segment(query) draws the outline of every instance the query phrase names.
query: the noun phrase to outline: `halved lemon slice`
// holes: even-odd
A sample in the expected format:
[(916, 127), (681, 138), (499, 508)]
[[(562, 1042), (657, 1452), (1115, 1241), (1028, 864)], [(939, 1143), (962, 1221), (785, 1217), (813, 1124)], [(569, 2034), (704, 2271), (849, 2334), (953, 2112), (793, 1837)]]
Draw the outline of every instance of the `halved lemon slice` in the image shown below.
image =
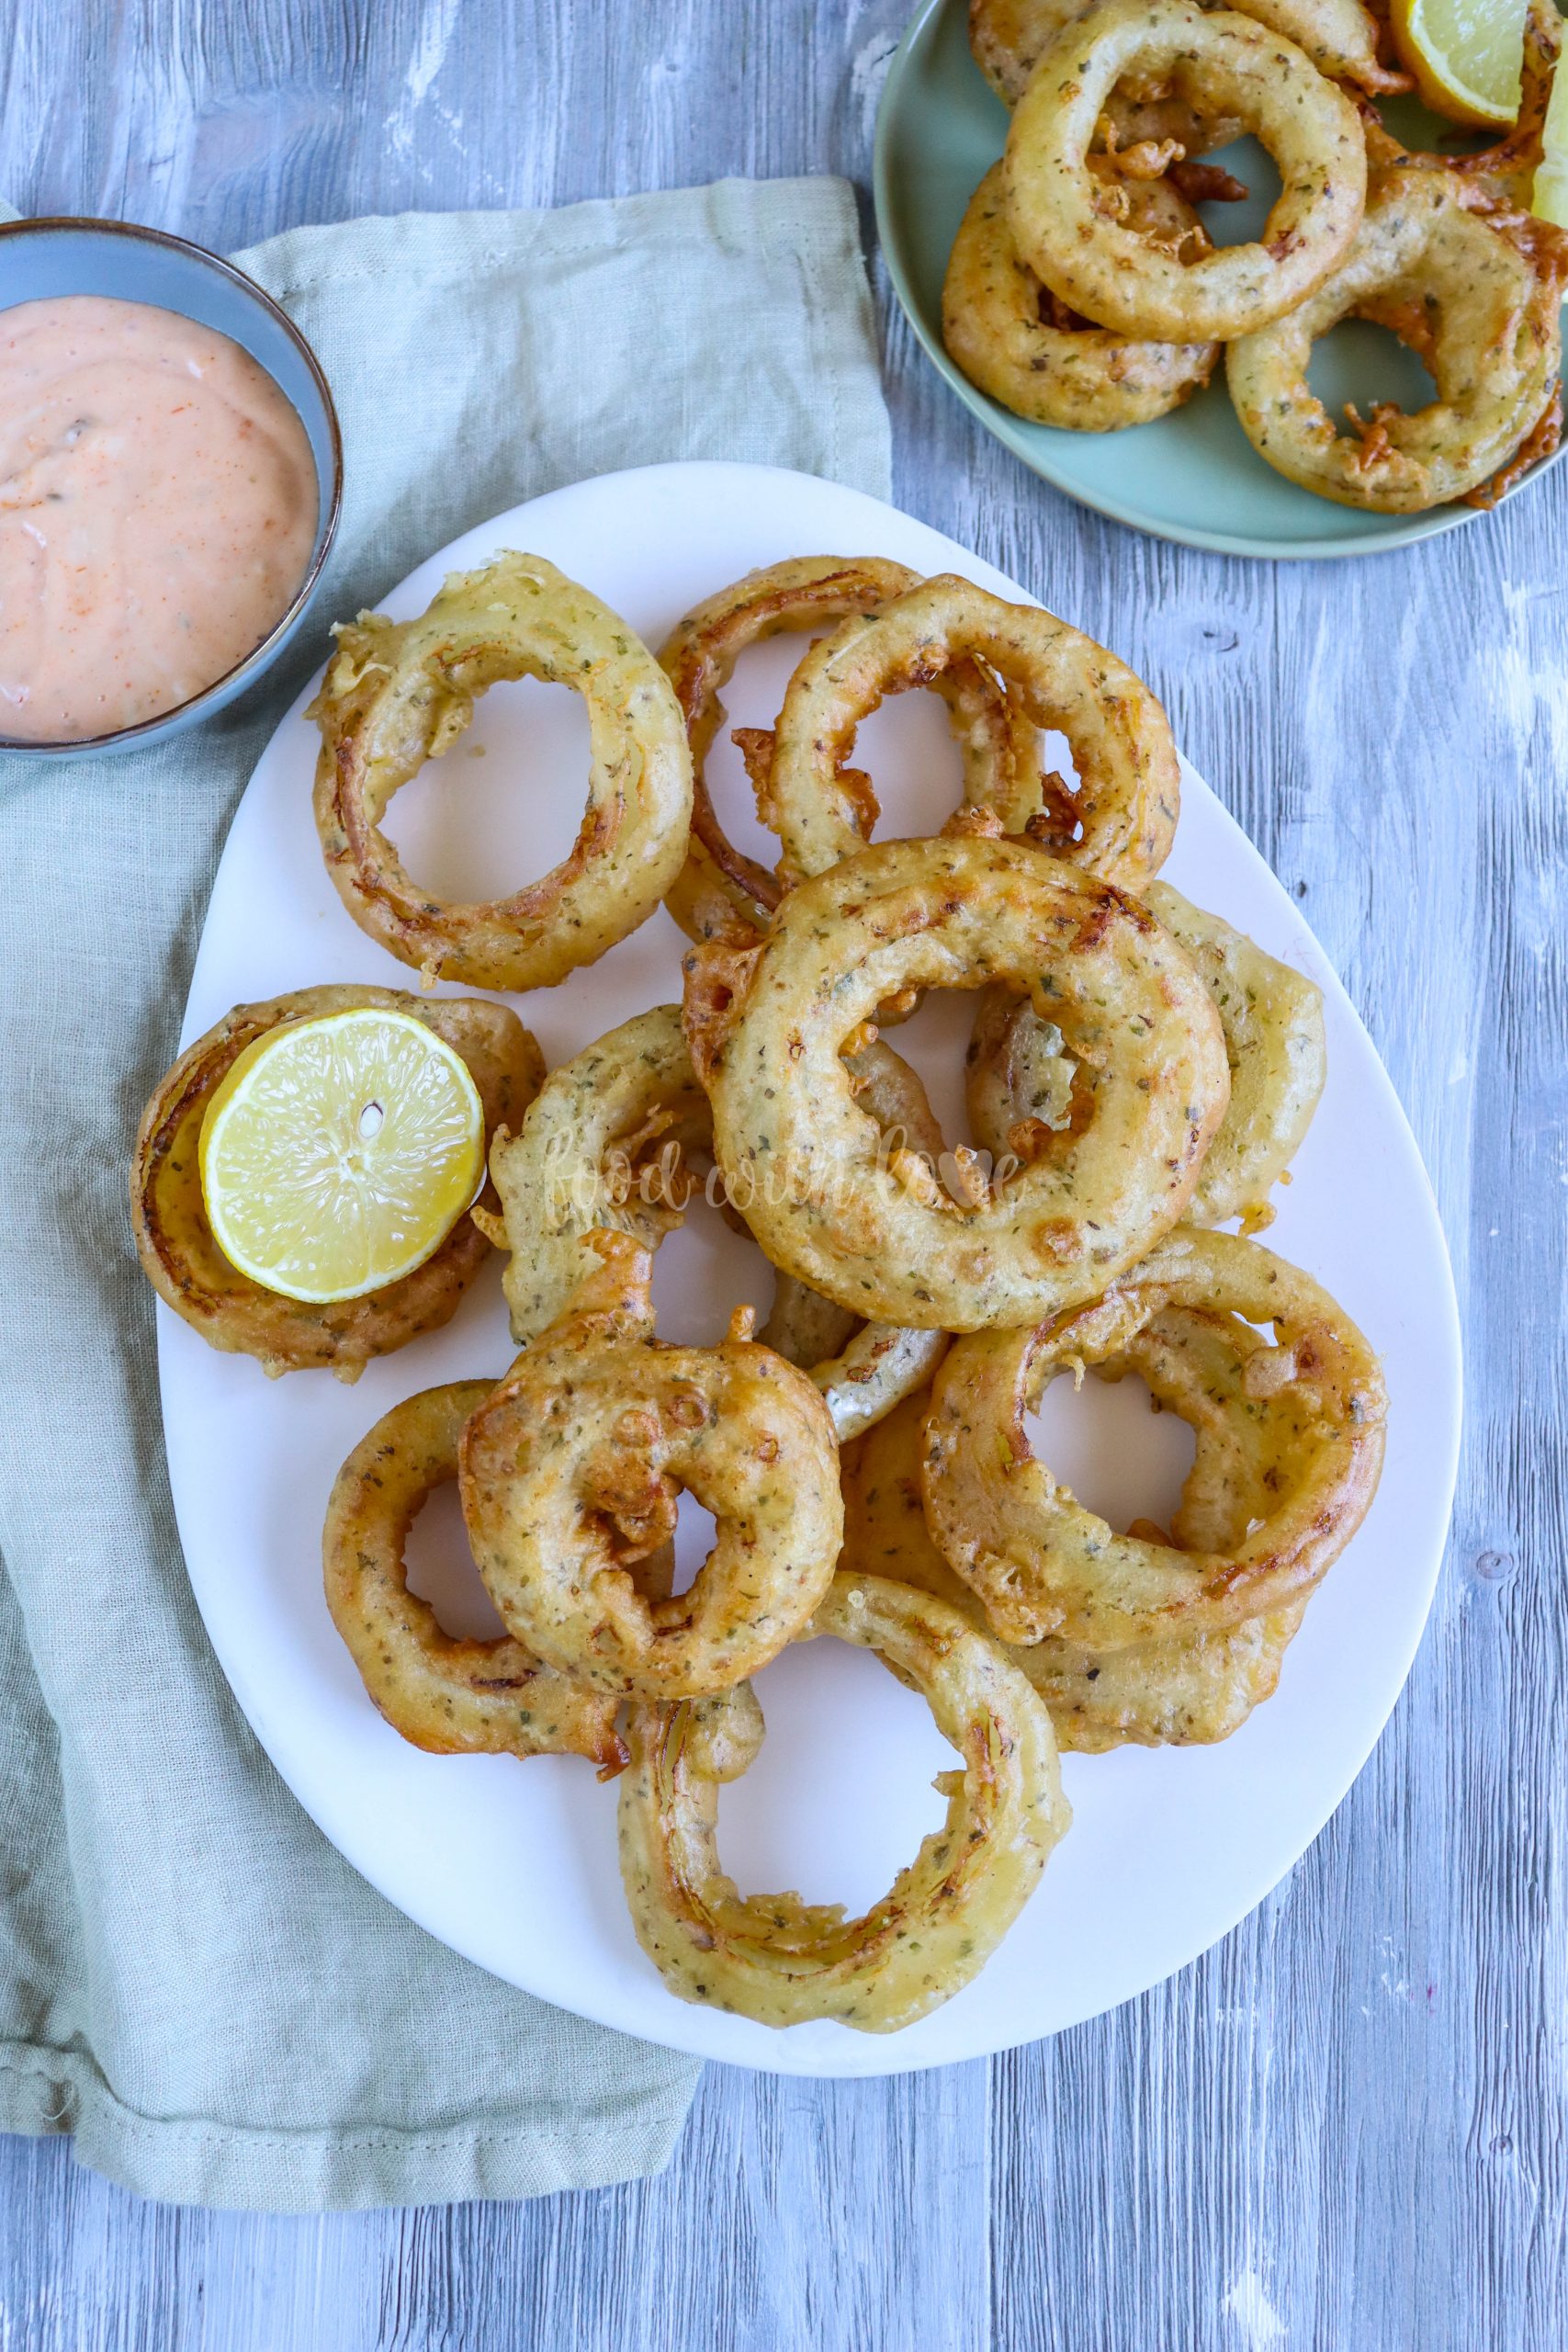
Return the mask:
[(1537, 217), (1568, 230), (1568, 63), (1560, 67), (1554, 78), (1542, 130), (1542, 156), (1535, 175), (1531, 209)]
[(471, 1074), (457, 1052), (416, 1018), (396, 1012), (363, 1008), (277, 1026), (257, 1038), (238, 1057), (207, 1106), (199, 1138), (199, 1173), (208, 1216), (220, 1250), (237, 1269), (268, 1290), (308, 1303), (343, 1302), (382, 1288), (412, 1272), (434, 1253), (478, 1193), (485, 1170), (485, 1116)]
[(1517, 120), (1521, 98), (1521, 69), (1528, 0), (1392, 0), (1391, 19), (1396, 45), (1428, 107), (1450, 119), (1472, 127), (1503, 127)]

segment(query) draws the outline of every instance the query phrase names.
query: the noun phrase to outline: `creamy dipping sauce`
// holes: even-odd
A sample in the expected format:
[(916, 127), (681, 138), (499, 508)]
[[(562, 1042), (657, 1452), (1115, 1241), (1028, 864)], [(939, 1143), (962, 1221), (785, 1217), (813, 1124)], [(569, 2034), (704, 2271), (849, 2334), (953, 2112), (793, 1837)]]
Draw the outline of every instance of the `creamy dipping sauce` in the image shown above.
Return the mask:
[(318, 517), (318, 481), (308, 437), (297, 412), (267, 372), (231, 338), (164, 309), (107, 298), (73, 296), (25, 302), (0, 311), (0, 736), (37, 741), (78, 740), (118, 730), (171, 710), (220, 679), (265, 639), (292, 602), (310, 562)]

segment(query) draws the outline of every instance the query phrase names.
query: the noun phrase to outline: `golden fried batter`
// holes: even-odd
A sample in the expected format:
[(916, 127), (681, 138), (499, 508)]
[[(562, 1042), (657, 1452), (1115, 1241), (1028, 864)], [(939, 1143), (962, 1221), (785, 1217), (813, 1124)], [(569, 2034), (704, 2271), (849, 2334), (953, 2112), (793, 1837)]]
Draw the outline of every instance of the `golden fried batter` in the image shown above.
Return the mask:
[(457, 1476), (458, 1437), (468, 1418), (490, 1394), (493, 1383), (479, 1379), (426, 1390), (396, 1406), (369, 1431), (341, 1468), (330, 1498), (323, 1533), (324, 1584), (329, 1609), (379, 1713), (410, 1743), (433, 1753), (578, 1753), (612, 1770), (625, 1763), (626, 1752), (615, 1733), (616, 1702), (544, 1666), (514, 1639), (463, 1640), (444, 1634), (431, 1607), (409, 1590), (403, 1553), (412, 1525), (431, 1493)]

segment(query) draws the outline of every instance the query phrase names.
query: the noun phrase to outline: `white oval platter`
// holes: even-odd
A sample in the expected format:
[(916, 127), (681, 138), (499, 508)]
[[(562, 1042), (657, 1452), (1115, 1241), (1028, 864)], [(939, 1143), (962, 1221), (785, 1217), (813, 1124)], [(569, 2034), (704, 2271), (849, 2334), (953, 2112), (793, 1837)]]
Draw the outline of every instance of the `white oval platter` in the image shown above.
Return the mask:
[[(511, 1356), (496, 1261), (446, 1329), (370, 1367), (354, 1387), (311, 1373), (269, 1382), (249, 1359), (219, 1356), (160, 1306), (158, 1336), (170, 1475), (190, 1577), (214, 1647), (242, 1708), (280, 1774), (329, 1838), (394, 1904), (456, 1951), (529, 1992), (611, 2026), (710, 2058), (797, 2074), (861, 2076), (968, 2059), (1064, 2029), (1145, 1990), (1213, 1944), (1290, 1871), (1359, 1771), (1403, 1685), (1429, 1607), (1451, 1503), (1461, 1407), (1458, 1328), (1445, 1245), (1412, 1134), (1365, 1031), (1296, 908), (1217, 799), (1189, 768), (1169, 880), (1316, 978), (1325, 992), (1331, 1074), (1268, 1243), (1325, 1281), (1383, 1353), (1393, 1404), (1386, 1470), (1370, 1518), (1312, 1604), (1274, 1699), (1224, 1745), (1066, 1759), (1075, 1821), (1021, 1919), (980, 1976), (942, 2008), (889, 2038), (817, 2021), (779, 2032), (673, 1999), (637, 1946), (617, 1880), (614, 1792), (576, 1758), (434, 1758), (406, 1746), (376, 1714), (324, 1609), (319, 1562), (322, 1510), (339, 1462), (390, 1404), (432, 1383), (503, 1370)], [(529, 502), (433, 555), (384, 604), (399, 618), (422, 610), (446, 572), (513, 547), (543, 554), (606, 599), (654, 646), (690, 604), (756, 566), (797, 553), (884, 554), (927, 573), (953, 569), (1014, 600), (1025, 593), (954, 543), (884, 503), (810, 477), (751, 467), (694, 462), (592, 480)], [(770, 1733), (760, 1761), (724, 1798), (725, 1858), (743, 1888), (786, 1887), (864, 1907), (940, 1815), (931, 1778), (952, 1759), (917, 1701), (866, 1656), (819, 1641), (788, 1653), (758, 1679)], [(281, 723), (239, 808), (214, 888), (186, 1015), (187, 1041), (236, 1003), (327, 980), (413, 986), (412, 976), (351, 924), (324, 873), (310, 815), (315, 736), (303, 698)], [(440, 888), (482, 897), (544, 871), (571, 841), (582, 808), (586, 730), (576, 697), (532, 685), (492, 690), (464, 742), (400, 796), (390, 822), (412, 870)], [(1055, 1467), (1107, 1513), (1163, 1515), (1183, 1470), (1181, 1425), (1091, 1381), (1079, 1399), (1052, 1390), (1042, 1409)], [(681, 936), (663, 910), (593, 967), (517, 1003), (553, 1066), (631, 1013), (679, 995)], [(735, 1299), (767, 1300), (767, 1268), (713, 1216), (698, 1216), (660, 1252), (655, 1292), (667, 1337), (716, 1339)], [(879, 711), (861, 735), (895, 831), (933, 831), (954, 797), (955, 760), (935, 697), (910, 695)], [(416, 1531), (416, 1578), (461, 1631), (485, 1623), (455, 1510), (440, 1498)], [(939, 1113), (954, 1117), (964, 1012), (960, 1000), (931, 1004), (900, 1036), (926, 1075)], [(731, 722), (769, 723), (798, 645), (775, 642), (747, 657), (729, 696)], [(715, 794), (741, 842), (764, 851), (728, 741), (713, 758)], [(682, 1546), (700, 1558), (698, 1515), (685, 1512)]]

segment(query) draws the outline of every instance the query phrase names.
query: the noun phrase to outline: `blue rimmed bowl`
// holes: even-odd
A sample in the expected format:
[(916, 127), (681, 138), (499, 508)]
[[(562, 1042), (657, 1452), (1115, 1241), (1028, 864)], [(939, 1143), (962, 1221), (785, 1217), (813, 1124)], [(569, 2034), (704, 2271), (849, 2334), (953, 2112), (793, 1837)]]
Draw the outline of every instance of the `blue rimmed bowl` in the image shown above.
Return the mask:
[(279, 657), (303, 624), (335, 533), (342, 502), (344, 452), (330, 387), (310, 346), (288, 316), (263, 289), (228, 261), (179, 237), (134, 224), (73, 218), (40, 218), (0, 225), (0, 311), (34, 300), (83, 295), (107, 297), (164, 308), (227, 335), (265, 369), (296, 410), (310, 445), (317, 481), (317, 523), (309, 565), (291, 602), (268, 634), (243, 660), (184, 703), (141, 723), (103, 735), (60, 741), (23, 741), (0, 734), (0, 754), (48, 760), (144, 746), (157, 741), (222, 708), (256, 681)]

